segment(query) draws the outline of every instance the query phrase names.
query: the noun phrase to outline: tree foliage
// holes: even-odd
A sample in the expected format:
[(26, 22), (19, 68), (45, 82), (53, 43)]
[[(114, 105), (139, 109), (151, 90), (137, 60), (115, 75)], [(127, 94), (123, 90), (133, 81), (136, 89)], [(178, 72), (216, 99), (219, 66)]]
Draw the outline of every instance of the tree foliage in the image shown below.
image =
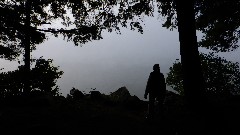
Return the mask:
[(207, 48), (218, 52), (219, 51), (230, 51), (235, 49), (239, 47), (238, 41), (240, 37), (240, 11), (240, 1), (238, 0), (230, 0), (232, 1), (224, 0), (216, 0), (206, 1), (202, 0), (196, 3), (197, 17), (197, 24), (198, 30), (202, 31), (204, 34), (202, 41), (198, 44), (202, 47), (206, 47)]
[[(41, 58), (36, 60), (35, 65), (32, 69), (30, 73), (30, 83), (31, 91), (41, 91), (42, 93), (49, 94), (54, 96), (59, 94), (59, 90), (57, 85), (56, 84), (57, 79), (59, 79), (63, 73), (63, 71), (59, 71), (58, 67), (53, 66), (52, 61), (53, 60), (46, 60)], [(23, 93), (24, 87), (24, 83), (22, 80), (25, 76), (24, 72), (24, 68), (23, 66), (19, 66), (17, 70), (5, 72), (0, 73), (0, 82), (1, 86), (0, 89), (1, 97), (11, 96), (18, 95), (22, 95)]]
[[(209, 54), (205, 54), (201, 53), (200, 56), (202, 63), (204, 79), (206, 83), (206, 91), (208, 95), (219, 95), (226, 96), (230, 94), (240, 94), (240, 72), (239, 63), (235, 63), (227, 60), (218, 56), (214, 56), (213, 53)], [(183, 76), (181, 71), (182, 69), (181, 63), (182, 62), (176, 61), (170, 69), (170, 73), (169, 71), (168, 76), (166, 79), (167, 84), (180, 93), (180, 95), (183, 95)]]
[[(61, 34), (68, 40), (74, 41), (75, 45), (83, 44), (89, 41), (102, 39), (102, 30), (106, 30), (109, 32), (115, 31), (120, 34), (120, 27), (130, 27), (131, 31), (136, 29), (141, 33), (143, 32), (141, 24), (141, 15), (145, 14), (153, 16), (152, 15), (153, 10), (153, 6), (150, 0), (142, 1), (134, 1), (124, 0), (120, 1), (116, 0), (107, 1), (103, 0), (98, 1), (92, 0), (77, 1), (73, 0), (63, 0), (61, 1), (54, 1), (51, 5), (51, 11), (58, 13), (57, 9), (65, 9), (60, 7), (66, 7), (64, 12), (66, 13), (68, 10), (72, 15), (72, 19), (68, 17), (64, 16), (63, 17), (64, 22), (61, 22), (68, 28), (56, 29), (49, 29), (43, 31), (48, 31), (53, 33), (56, 35)], [(74, 27), (72, 30), (70, 26)]]
[[(121, 1), (115, 0), (107, 1), (99, 0), (101, 1), (89, 0), (80, 1), (70, 0), (29, 0), (25, 1), (13, 0), (2, 0), (0, 3), (1, 30), (0, 37), (0, 46), (8, 48), (14, 59), (24, 51), (22, 47), (26, 44), (26, 37), (30, 36), (31, 50), (35, 49), (35, 45), (43, 42), (47, 38), (45, 33), (52, 33), (54, 36), (63, 35), (67, 41), (73, 41), (77, 45), (83, 44), (89, 41), (102, 39), (102, 31), (106, 30), (109, 32), (115, 31), (120, 34), (120, 27), (129, 27), (133, 30), (137, 29), (141, 34), (143, 31), (141, 24), (141, 20), (143, 13), (152, 17), (153, 9), (153, 4), (150, 0), (144, 1), (131, 1), (125, 0)], [(27, 28), (26, 24), (27, 8), (27, 2), (31, 4), (31, 8), (29, 12), (30, 16), (30, 28)], [(55, 20), (61, 21), (62, 26), (50, 25)]]
[[(203, 36), (198, 46), (213, 50), (217, 52), (222, 52), (231, 51), (239, 47), (238, 42), (240, 35), (240, 29), (239, 31), (240, 25), (240, 0), (213, 0), (209, 1), (205, 0), (195, 0), (195, 12), (196, 26), (199, 31), (203, 33)], [(176, 4), (175, 0), (158, 0), (159, 4), (159, 12), (162, 16), (166, 18), (166, 20), (163, 26), (169, 28), (177, 28), (176, 8)]]
[(3, 58), (12, 59), (16, 58), (17, 57), (21, 54), (23, 53), (24, 42), (26, 41), (26, 35), (30, 36), (30, 42), (32, 51), (34, 48), (35, 50), (35, 45), (38, 44), (42, 43), (46, 38), (45, 34), (41, 32), (36, 30), (38, 26), (44, 24), (48, 19), (49, 21), (51, 17), (45, 9), (47, 5), (41, 4), (43, 5), (39, 5), (39, 1), (34, 1), (34, 3), (30, 12), (31, 16), (30, 20), (31, 24), (30, 29), (26, 28), (25, 24), (26, 16), (26, 10), (25, 3), (24, 1), (14, 0), (1, 0), (0, 5), (0, 18), (1, 23), (0, 28), (0, 46), (12, 50), (6, 55), (2, 55)]
[[(160, 15), (165, 18), (164, 27), (170, 28), (176, 28), (177, 24), (176, 11), (176, 4), (175, 0), (120, 0), (113, 0), (109, 1), (101, 0), (98, 1), (92, 0), (77, 1), (73, 0), (32, 0), (31, 19), (31, 42), (33, 44), (37, 44), (42, 43), (46, 36), (44, 32), (50, 32), (56, 36), (63, 35), (68, 41), (72, 40), (76, 45), (83, 44), (89, 41), (102, 39), (102, 31), (106, 30), (109, 32), (115, 31), (120, 34), (120, 27), (129, 27), (133, 30), (137, 29), (141, 34), (143, 31), (142, 23), (144, 20), (144, 16), (154, 16), (154, 12), (157, 7)], [(195, 1), (196, 22), (197, 30), (203, 31), (204, 36), (201, 42), (199, 42), (199, 46), (208, 48), (217, 51), (227, 51), (236, 49), (238, 47), (237, 42), (239, 38), (239, 22), (240, 14), (239, 9), (240, 1), (238, 0), (229, 1), (225, 0), (215, 0), (211, 1), (199, 0)], [(23, 38), (24, 34), (24, 27), (25, 12), (24, 1), (11, 0), (11, 1), (4, 0), (0, 2), (1, 31), (0, 42), (2, 46), (7, 46), (7, 43), (12, 45), (12, 48), (17, 48), (15, 43), (19, 43)], [(59, 28), (50, 25), (45, 29), (41, 29), (38, 27), (52, 22), (55, 19), (62, 20), (63, 27)], [(13, 41), (11, 42), (5, 42), (7, 41)]]
[[(176, 11), (176, 4), (175, 0), (120, 0), (113, 0), (109, 1), (101, 0), (98, 1), (92, 0), (77, 1), (73, 0), (36, 0), (31, 1), (32, 5), (31, 14), (31, 30), (29, 31), (31, 36), (31, 44), (38, 44), (43, 42), (46, 38), (45, 32), (49, 32), (57, 36), (61, 33), (68, 41), (72, 40), (76, 45), (83, 44), (89, 41), (102, 39), (102, 31), (106, 30), (110, 32), (115, 31), (120, 34), (120, 27), (129, 27), (133, 30), (137, 29), (141, 34), (143, 31), (142, 23), (145, 15), (148, 16), (154, 16), (154, 12), (157, 6), (159, 14), (165, 18), (164, 27), (170, 28), (176, 28), (177, 24)], [(239, 32), (240, 12), (239, 13), (240, 0), (234, 0), (230, 1), (224, 0), (213, 0), (209, 1), (201, 0), (195, 0), (195, 14), (197, 30), (200, 30), (204, 34), (203, 39), (199, 42), (199, 46), (208, 48), (217, 51), (228, 51), (236, 49), (238, 46), (237, 42), (240, 36)], [(18, 52), (17, 50), (19, 44), (24, 38), (24, 33), (25, 5), (25, 1), (11, 0), (12, 1), (3, 0), (0, 2), (1, 32), (0, 42), (1, 46), (8, 47)], [(41, 29), (38, 27), (52, 22), (55, 19), (62, 20), (61, 23), (65, 27), (57, 28), (51, 25), (45, 29)]]

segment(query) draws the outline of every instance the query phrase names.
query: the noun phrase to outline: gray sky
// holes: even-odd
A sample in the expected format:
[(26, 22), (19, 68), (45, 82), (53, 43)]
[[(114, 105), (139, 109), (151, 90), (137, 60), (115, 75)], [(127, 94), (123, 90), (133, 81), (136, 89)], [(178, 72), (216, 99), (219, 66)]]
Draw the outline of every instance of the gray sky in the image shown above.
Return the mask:
[(103, 33), (103, 40), (89, 42), (81, 47), (75, 45), (71, 42), (64, 41), (60, 38), (52, 38), (38, 47), (36, 51), (33, 52), (33, 56), (38, 57), (42, 56), (45, 58), (53, 58), (55, 65), (59, 65), (60, 69), (64, 71), (62, 78), (57, 82), (62, 90), (63, 95), (66, 95), (73, 86), (83, 91), (87, 91), (93, 88), (107, 94), (114, 91), (123, 86), (127, 87), (132, 95), (136, 95), (141, 99), (143, 96), (146, 83), (149, 74), (152, 70), (152, 66), (156, 63), (160, 64), (162, 72), (166, 75), (169, 68), (176, 58), (179, 58), (178, 36), (175, 31), (171, 31), (161, 28), (161, 23), (153, 18), (148, 18), (146, 22), (144, 34), (141, 34), (136, 31), (132, 31), (127, 29), (122, 29), (122, 36), (114, 33)]
[[(88, 93), (91, 88), (95, 88), (102, 93), (108, 94), (115, 91), (122, 86), (126, 86), (130, 92), (131, 95), (135, 95), (142, 99), (149, 74), (152, 70), (152, 66), (156, 63), (159, 63), (161, 67), (161, 71), (167, 78), (167, 73), (169, 72), (169, 68), (175, 60), (180, 58), (179, 47), (178, 34), (177, 30), (171, 31), (161, 27), (161, 22), (155, 18), (145, 18), (144, 34), (141, 34), (136, 31), (132, 31), (127, 29), (122, 29), (122, 36), (114, 33), (103, 33), (103, 39), (98, 41), (94, 41), (84, 44), (82, 47), (76, 46), (71, 42), (66, 42), (61, 38), (49, 37), (49, 40), (38, 46), (36, 51), (32, 52), (33, 58), (38, 58), (42, 56), (47, 59), (49, 58), (54, 60), (53, 62), (55, 66), (60, 66), (60, 70), (64, 71), (62, 78), (57, 82), (64, 96), (69, 93), (69, 90), (74, 87), (82, 91), (86, 91)], [(1, 59), (2, 65), (5, 69), (12, 70), (16, 69), (16, 62), (8, 62)], [(239, 53), (237, 51), (231, 53), (230, 60), (238, 61)]]

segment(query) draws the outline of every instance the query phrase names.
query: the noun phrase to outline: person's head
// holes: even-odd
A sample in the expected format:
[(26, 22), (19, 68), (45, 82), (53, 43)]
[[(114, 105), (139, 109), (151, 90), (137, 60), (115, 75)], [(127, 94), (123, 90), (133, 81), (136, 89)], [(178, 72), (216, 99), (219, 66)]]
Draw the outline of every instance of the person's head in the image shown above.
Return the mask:
[(160, 71), (160, 69), (159, 64), (155, 64), (153, 67), (153, 70), (156, 71)]

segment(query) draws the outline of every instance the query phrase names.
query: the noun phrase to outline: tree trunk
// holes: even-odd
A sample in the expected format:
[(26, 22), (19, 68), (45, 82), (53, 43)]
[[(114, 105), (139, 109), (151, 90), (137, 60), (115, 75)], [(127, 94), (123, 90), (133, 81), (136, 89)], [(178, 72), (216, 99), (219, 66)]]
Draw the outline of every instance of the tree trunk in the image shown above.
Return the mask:
[(30, 43), (31, 45), (30, 40), (31, 40), (30, 35), (31, 37), (30, 32), (30, 20), (31, 4), (31, 0), (27, 0), (25, 4), (26, 15), (25, 26), (25, 39), (24, 43), (25, 42), (24, 46), (25, 52), (24, 57), (25, 69), (24, 90), (23, 92), (26, 94), (29, 94), (30, 90), (30, 62), (31, 57), (30, 52)]
[(199, 107), (199, 105), (204, 105), (202, 104), (206, 101), (205, 96), (205, 91), (203, 75), (202, 71), (201, 66), (198, 48), (196, 32), (195, 20), (194, 1), (195, 0), (190, 0), (184, 2), (180, 0), (176, 0), (177, 18), (178, 23), (178, 27), (180, 46), (180, 50), (181, 60), (183, 72), (183, 80), (184, 94), (186, 98), (187, 104), (191, 106), (192, 107)]

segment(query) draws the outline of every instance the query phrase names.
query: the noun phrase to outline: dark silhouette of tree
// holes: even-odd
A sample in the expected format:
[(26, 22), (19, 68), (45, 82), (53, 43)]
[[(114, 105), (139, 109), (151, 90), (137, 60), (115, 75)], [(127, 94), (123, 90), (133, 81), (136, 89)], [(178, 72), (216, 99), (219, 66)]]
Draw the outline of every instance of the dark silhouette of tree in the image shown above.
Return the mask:
[[(1, 9), (0, 16), (1, 20), (0, 18), (1, 23), (0, 28), (0, 44), (1, 48), (6, 48), (12, 51), (6, 55), (1, 55), (2, 58), (13, 59), (17, 57), (24, 50), (20, 49), (23, 47), (23, 43), (22, 42), (24, 39), (24, 33), (25, 27), (23, 23), (24, 19), (20, 16), (23, 16), (23, 5), (13, 4), (15, 2), (9, 1), (1, 1), (0, 4), (0, 11)], [(37, 44), (41, 43), (45, 38), (41, 33), (28, 30), (28, 34), (29, 32), (32, 37), (31, 38), (31, 42)]]
[(25, 72), (25, 77), (23, 80), (25, 83), (25, 92), (28, 93), (30, 92), (30, 81), (29, 83), (30, 75), (30, 68), (31, 56), (30, 54), (31, 50), (35, 49), (35, 45), (41, 43), (46, 39), (45, 34), (41, 33), (43, 32), (36, 31), (37, 26), (44, 22), (48, 17), (49, 16), (46, 11), (42, 10), (44, 9), (44, 5), (42, 5), (32, 4), (32, 0), (22, 1), (17, 1), (13, 0), (9, 1), (4, 0), (0, 2), (0, 10), (2, 11), (0, 15), (2, 19), (1, 20), (1, 36), (0, 41), (1, 45), (2, 45), (6, 46), (15, 51), (15, 53), (14, 53), (16, 57), (20, 55), (20, 54), (24, 52)]
[(0, 3), (0, 12), (1, 10), (0, 16), (1, 20), (0, 31), (1, 31), (0, 35), (0, 48), (2, 48), (0, 54), (3, 54), (3, 56), (9, 56), (6, 58), (11, 58), (13, 59), (17, 57), (21, 54), (24, 54), (24, 63), (25, 78), (23, 79), (25, 86), (25, 94), (27, 94), (31, 91), (30, 84), (31, 61), (31, 51), (35, 49), (37, 44), (44, 42), (47, 38), (47, 31), (54, 35), (58, 37), (58, 34), (62, 34), (66, 37), (67, 35), (69, 38), (72, 33), (78, 31), (78, 36), (82, 37), (81, 41), (87, 39), (89, 33), (96, 33), (98, 32), (92, 31), (93, 27), (82, 26), (78, 29), (66, 29), (60, 28), (58, 29), (54, 27), (49, 27), (45, 29), (42, 29), (42, 26), (46, 25), (50, 25), (52, 21), (58, 19), (63, 19), (61, 23), (65, 25), (64, 28), (69, 25), (69, 18), (66, 14), (66, 10), (65, 7), (68, 2), (67, 1), (53, 0), (27, 0), (23, 1), (15, 0), (2, 0)]
[[(83, 18), (85, 22), (88, 22), (87, 16), (87, 12), (91, 12), (84, 6), (80, 4), (86, 3), (82, 1), (78, 1), (42, 0), (28, 0), (24, 1), (12, 0), (2, 0), (0, 3), (0, 14), (1, 22), (0, 29), (1, 33), (0, 40), (0, 44), (1, 54), (6, 57), (14, 59), (21, 54), (24, 53), (24, 62), (25, 76), (23, 80), (25, 85), (25, 94), (27, 94), (31, 91), (30, 84), (31, 60), (31, 51), (36, 49), (36, 44), (42, 43), (46, 38), (46, 32), (49, 32), (55, 35), (62, 34), (66, 38), (73, 40), (75, 44), (79, 43), (84, 43), (90, 40), (100, 39), (99, 32), (99, 28), (95, 25), (81, 24), (76, 23), (78, 28), (70, 29), (65, 28), (71, 24), (69, 17), (65, 15), (67, 11), (65, 7), (72, 7), (74, 12), (77, 14), (81, 12), (85, 14), (79, 14), (80, 18), (75, 19), (77, 20)], [(62, 23), (66, 27), (57, 29), (50, 27), (46, 29), (41, 29), (41, 25), (42, 26), (49, 23), (55, 19), (63, 19)], [(73, 34), (77, 38), (72, 38)], [(87, 1), (87, 3), (91, 3), (91, 1)], [(89, 9), (94, 8), (93, 6)]]
[[(204, 47), (213, 50), (217, 52), (222, 51), (230, 51), (235, 49), (239, 46), (237, 45), (239, 38), (239, 26), (240, 22), (239, 19), (240, 15), (239, 9), (240, 1), (238, 0), (229, 1), (223, 0), (215, 0), (211, 1), (199, 0), (194, 0), (190, 2), (184, 3), (177, 0), (167, 0), (161, 1), (160, 10), (161, 14), (167, 18), (163, 26), (170, 28), (174, 28), (178, 27), (180, 40), (180, 44), (183, 43), (180, 48), (181, 52), (181, 60), (183, 68), (183, 75), (185, 79), (183, 79), (185, 94), (188, 98), (191, 97), (195, 98), (191, 92), (197, 91), (195, 94), (199, 94), (204, 93), (204, 87), (202, 87), (204, 82), (202, 79), (199, 58), (197, 58), (197, 54), (196, 35), (193, 31), (193, 29), (201, 31), (204, 35), (202, 39), (198, 44), (199, 47)], [(190, 3), (191, 3), (191, 12), (190, 10), (184, 14), (184, 10), (188, 9)], [(181, 14), (183, 18), (182, 22), (185, 22), (186, 27), (182, 27), (181, 20)], [(189, 30), (192, 29), (192, 35), (186, 30)], [(195, 69), (192, 73), (190, 69)], [(192, 16), (186, 16), (191, 13)], [(194, 47), (192, 50), (190, 46)], [(193, 87), (191, 88), (190, 83)], [(195, 20), (193, 19), (195, 15)], [(189, 23), (192, 22), (192, 25)], [(186, 95), (190, 94), (191, 96)], [(184, 4), (186, 7), (185, 9)]]
[[(224, 0), (213, 0), (209, 1), (203, 0), (195, 0), (194, 4), (196, 24), (196, 29), (202, 32), (204, 36), (203, 36), (201, 41), (198, 43), (199, 47), (204, 47), (213, 50), (217, 52), (222, 52), (231, 51), (239, 47), (238, 42), (240, 37), (239, 33), (239, 29), (240, 19), (239, 21), (240, 14), (239, 10), (240, 2), (239, 0), (234, 0), (230, 1)], [(163, 26), (167, 28), (177, 28), (176, 8), (176, 4), (175, 0), (163, 0), (159, 6), (159, 11), (162, 15), (166, 17), (166, 20)]]
[[(239, 63), (234, 63), (218, 56), (214, 56), (214, 54), (213, 53), (209, 54), (205, 54), (201, 53), (200, 56), (202, 63), (204, 79), (206, 82), (206, 92), (208, 96), (216, 96), (224, 98), (230, 97), (228, 96), (232, 95), (238, 95), (240, 92), (240, 74)], [(182, 70), (182, 66), (181, 62), (177, 61), (176, 61), (170, 69), (170, 71), (166, 80), (168, 85), (172, 87), (172, 88), (180, 93), (180, 95), (184, 95), (185, 94), (183, 88), (183, 75), (181, 71)]]
[(179, 35), (180, 47), (180, 52), (182, 64), (183, 80), (183, 85), (186, 98), (188, 104), (191, 104), (191, 106), (198, 106), (204, 103), (206, 99), (205, 98), (205, 86), (204, 82), (203, 77), (199, 55), (197, 41), (195, 22), (194, 1), (195, 0), (191, 0), (186, 3), (184, 3), (180, 0), (176, 0), (176, 6), (178, 26)]
[(204, 35), (203, 39), (199, 42), (199, 46), (207, 48), (213, 50), (217, 52), (221, 51), (222, 52), (230, 51), (234, 50), (239, 47), (238, 42), (238, 41), (240, 37), (239, 33), (240, 21), (239, 19), (240, 15), (240, 11), (239, 7), (240, 5), (240, 1), (238, 0), (226, 1), (228, 0), (214, 0), (210, 1), (198, 0), (196, 2), (196, 23), (197, 29), (201, 31)]
[[(59, 71), (59, 68), (52, 65), (52, 60), (46, 60), (41, 58), (41, 59), (36, 60), (35, 67), (30, 70), (29, 79), (31, 91), (39, 91), (43, 93), (53, 95), (51, 96), (56, 96), (60, 94), (58, 86), (56, 84), (56, 80), (60, 78), (60, 77), (63, 73), (63, 71)], [(24, 83), (22, 79), (25, 75), (24, 66), (19, 66), (17, 70), (5, 72), (0, 73), (0, 80), (1, 88), (0, 86), (1, 97), (4, 98), (8, 96), (19, 96), (23, 95), (24, 89)]]

